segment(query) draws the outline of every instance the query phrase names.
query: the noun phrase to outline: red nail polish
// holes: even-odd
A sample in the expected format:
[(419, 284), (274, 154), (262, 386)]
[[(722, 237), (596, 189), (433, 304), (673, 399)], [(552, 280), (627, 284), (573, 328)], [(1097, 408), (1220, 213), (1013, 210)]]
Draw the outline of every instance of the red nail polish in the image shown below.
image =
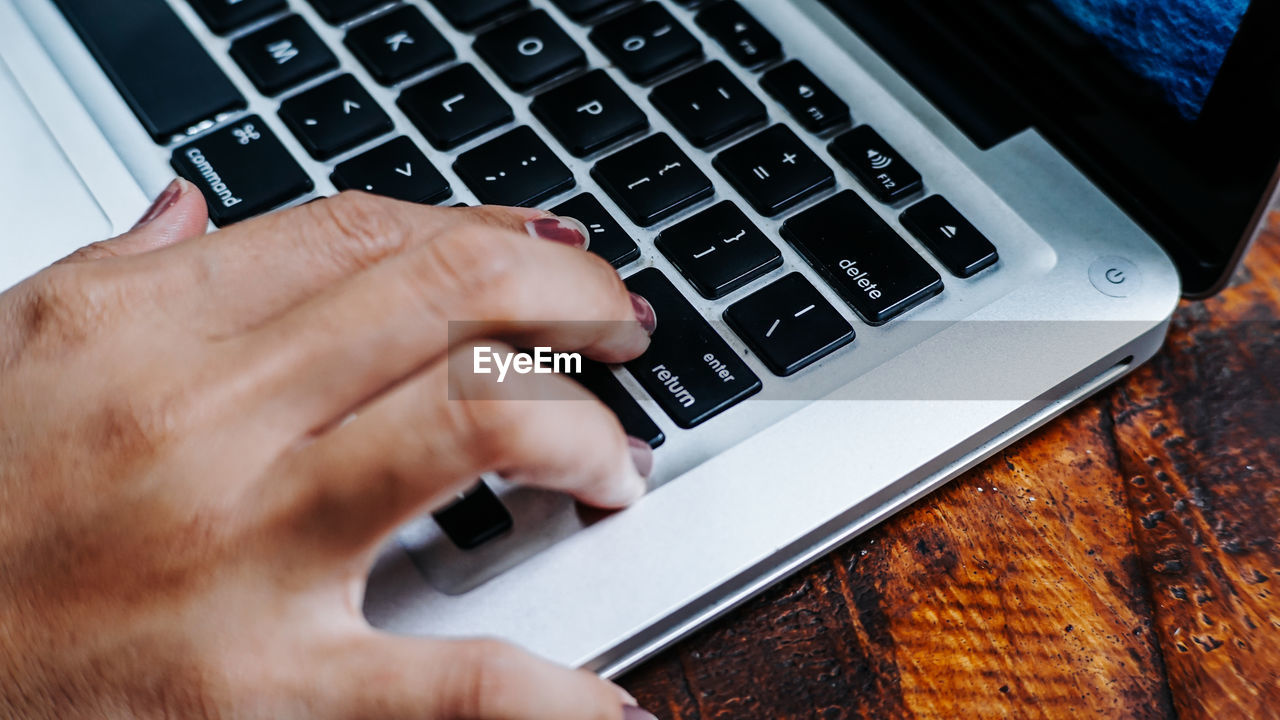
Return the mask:
[(652, 335), (655, 331), (657, 326), (657, 320), (655, 312), (650, 303), (644, 298), (634, 293), (631, 293), (631, 301), (637, 320), (648, 335)]
[(165, 188), (135, 225), (135, 229), (143, 226), (156, 220), (175, 204), (182, 194), (182, 184), (179, 180), (175, 179)]
[(585, 227), (578, 221), (571, 218), (555, 217), (546, 217), (533, 220), (526, 223), (526, 228), (532, 236), (553, 242), (559, 243), (582, 249), (587, 249), (589, 241), (589, 236)]

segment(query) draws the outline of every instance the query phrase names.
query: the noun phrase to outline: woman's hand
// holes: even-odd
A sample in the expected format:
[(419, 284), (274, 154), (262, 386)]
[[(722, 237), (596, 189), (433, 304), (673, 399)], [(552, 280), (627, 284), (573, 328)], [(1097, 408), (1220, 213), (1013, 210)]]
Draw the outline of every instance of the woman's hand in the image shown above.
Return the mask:
[[(629, 699), (619, 688), (588, 673), (563, 669), (496, 642), (396, 638), (370, 629), (359, 614), (364, 580), (377, 546), (399, 523), (448, 501), (487, 470), (612, 509), (641, 497), (652, 458), (644, 444), (629, 440), (610, 411), (565, 377), (514, 375), (501, 385), (446, 370), (449, 357), (468, 358), (472, 343), (550, 346), (614, 363), (634, 358), (647, 347), (653, 310), (629, 293), (610, 266), (581, 249), (581, 231), (535, 211), (495, 208), (435, 209), (348, 193), (206, 235), (206, 206), (194, 186), (176, 181), (132, 233), (91, 246), (0, 295), (0, 716), (30, 718), (435, 718), (621, 720)], [(447, 323), (476, 320), (451, 336)]]

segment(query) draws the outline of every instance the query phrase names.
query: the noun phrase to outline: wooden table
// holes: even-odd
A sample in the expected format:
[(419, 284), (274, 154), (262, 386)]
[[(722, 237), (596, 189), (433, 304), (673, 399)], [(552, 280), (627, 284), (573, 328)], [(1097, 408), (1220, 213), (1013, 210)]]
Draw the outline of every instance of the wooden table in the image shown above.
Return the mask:
[(1163, 353), (1122, 382), (626, 676), (622, 683), (663, 720), (1037, 716), (1235, 718), (1280, 717), (1280, 334), (1280, 217), (1274, 215), (1271, 232), (1255, 245), (1232, 287), (1208, 302), (1182, 305)]

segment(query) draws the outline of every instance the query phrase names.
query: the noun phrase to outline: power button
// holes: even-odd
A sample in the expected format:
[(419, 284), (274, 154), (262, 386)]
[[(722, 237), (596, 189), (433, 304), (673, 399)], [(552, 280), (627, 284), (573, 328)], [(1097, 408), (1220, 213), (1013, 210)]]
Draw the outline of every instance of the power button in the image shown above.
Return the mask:
[(1109, 296), (1118, 298), (1129, 297), (1135, 294), (1141, 286), (1141, 273), (1133, 263), (1121, 257), (1115, 256), (1107, 256), (1099, 259), (1092, 264), (1089, 271), (1090, 280), (1097, 290)]

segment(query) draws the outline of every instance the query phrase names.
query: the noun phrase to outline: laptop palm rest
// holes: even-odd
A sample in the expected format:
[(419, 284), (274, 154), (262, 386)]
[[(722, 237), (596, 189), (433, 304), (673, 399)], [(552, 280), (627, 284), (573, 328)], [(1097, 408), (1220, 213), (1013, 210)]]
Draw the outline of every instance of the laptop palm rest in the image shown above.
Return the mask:
[(64, 153), (4, 62), (0, 61), (0, 135), (0, 217), (5, 221), (0, 237), (0, 290), (7, 288), (82, 245), (109, 237), (112, 224)]

